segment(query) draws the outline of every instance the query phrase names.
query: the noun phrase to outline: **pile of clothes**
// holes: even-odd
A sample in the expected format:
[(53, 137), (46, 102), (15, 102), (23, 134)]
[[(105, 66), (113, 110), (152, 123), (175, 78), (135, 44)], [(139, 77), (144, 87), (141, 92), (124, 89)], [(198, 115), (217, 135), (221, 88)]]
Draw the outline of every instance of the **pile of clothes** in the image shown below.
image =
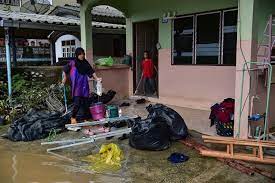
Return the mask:
[(228, 99), (224, 99), (224, 101), (219, 104), (218, 103), (212, 106), (211, 108), (211, 112), (209, 118), (211, 120), (211, 124), (210, 126), (216, 125), (216, 130), (218, 135), (222, 136), (226, 136), (228, 137), (233, 136), (234, 128), (234, 110), (235, 100), (231, 98), (226, 98)]
[(177, 112), (170, 108), (164, 105), (160, 104), (150, 105), (146, 108), (149, 113), (146, 119), (136, 119), (132, 125), (132, 132), (130, 135), (129, 142), (130, 146), (137, 149), (146, 150), (153, 150), (157, 151), (160, 150), (164, 150), (170, 147), (172, 141), (183, 139), (188, 136), (188, 130), (184, 120)]

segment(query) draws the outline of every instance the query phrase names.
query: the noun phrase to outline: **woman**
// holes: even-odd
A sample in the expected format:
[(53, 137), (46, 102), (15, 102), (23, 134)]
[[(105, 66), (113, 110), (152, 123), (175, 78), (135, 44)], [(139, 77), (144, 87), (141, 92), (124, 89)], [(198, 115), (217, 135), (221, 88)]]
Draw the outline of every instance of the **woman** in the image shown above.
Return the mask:
[(85, 58), (85, 52), (83, 48), (78, 48), (75, 50), (75, 54), (76, 58), (68, 63), (68, 64), (64, 66), (63, 71), (63, 75), (64, 77), (62, 81), (63, 86), (66, 83), (67, 79), (67, 74), (69, 74), (71, 83), (71, 91), (73, 99), (73, 104), (74, 104), (72, 113), (71, 122), (73, 124), (77, 123), (76, 118), (76, 116), (79, 110), (80, 106), (83, 106), (86, 114), (90, 113), (89, 112), (89, 106), (88, 99), (90, 91), (89, 90), (89, 86), (88, 77), (94, 79), (98, 81), (102, 79), (97, 77), (95, 72), (94, 70)]

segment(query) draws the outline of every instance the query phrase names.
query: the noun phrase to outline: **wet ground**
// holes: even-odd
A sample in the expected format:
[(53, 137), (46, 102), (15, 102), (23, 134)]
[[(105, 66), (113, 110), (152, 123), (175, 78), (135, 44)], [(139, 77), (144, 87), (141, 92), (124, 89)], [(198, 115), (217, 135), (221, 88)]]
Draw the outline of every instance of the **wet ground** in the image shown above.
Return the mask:
[[(122, 149), (125, 155), (121, 171), (113, 172), (98, 173), (89, 171), (87, 164), (81, 161), (81, 158), (87, 155), (95, 153), (97, 151), (96, 147), (92, 144), (87, 145), (56, 152), (61, 155), (73, 160), (72, 161), (59, 158), (46, 152), (46, 149), (50, 146), (42, 146), (39, 144), (47, 139), (30, 142), (12, 142), (4, 139), (0, 139), (0, 182), (3, 183), (102, 183), (130, 182), (139, 183), (182, 183), (186, 182), (195, 183), (214, 183), (255, 182), (259, 183), (272, 182), (271, 180), (260, 175), (249, 176), (241, 173), (217, 161), (216, 159), (203, 157), (196, 152), (178, 142), (174, 143), (168, 150), (157, 152), (153, 152), (136, 150), (128, 146), (128, 140), (120, 141), (116, 139), (106, 140), (97, 142), (97, 144), (113, 142), (117, 143)], [(174, 152), (182, 152), (190, 157), (189, 161), (178, 165), (174, 165), (167, 161), (167, 157)], [(146, 112), (143, 105), (133, 106), (122, 109), (125, 114), (139, 115), (144, 116)], [(65, 139), (78, 138), (82, 136), (80, 132), (65, 132), (57, 136), (56, 139)], [(7, 127), (0, 127), (0, 134), (6, 132)], [(196, 136), (198, 133), (191, 133)]]

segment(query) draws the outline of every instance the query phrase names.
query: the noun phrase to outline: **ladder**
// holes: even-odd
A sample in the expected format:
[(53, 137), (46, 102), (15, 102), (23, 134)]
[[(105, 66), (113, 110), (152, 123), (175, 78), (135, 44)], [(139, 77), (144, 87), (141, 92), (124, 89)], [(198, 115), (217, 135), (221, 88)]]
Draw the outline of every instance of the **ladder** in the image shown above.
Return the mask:
[[(234, 159), (263, 163), (268, 164), (275, 164), (275, 156), (268, 156), (264, 154), (264, 148), (270, 148), (275, 149), (275, 142), (269, 141), (261, 141), (250, 139), (239, 139), (228, 137), (218, 137), (206, 136), (202, 136), (203, 139), (205, 143), (216, 144), (221, 144), (226, 146), (226, 149), (223, 151), (204, 149), (200, 150), (200, 153), (204, 156), (223, 158)], [(238, 152), (236, 146), (251, 147), (252, 149), (252, 153), (250, 153)]]
[(275, 15), (270, 15), (268, 19), (268, 21), (264, 31), (262, 40), (260, 44), (258, 46), (257, 57), (257, 61), (266, 63), (275, 64)]

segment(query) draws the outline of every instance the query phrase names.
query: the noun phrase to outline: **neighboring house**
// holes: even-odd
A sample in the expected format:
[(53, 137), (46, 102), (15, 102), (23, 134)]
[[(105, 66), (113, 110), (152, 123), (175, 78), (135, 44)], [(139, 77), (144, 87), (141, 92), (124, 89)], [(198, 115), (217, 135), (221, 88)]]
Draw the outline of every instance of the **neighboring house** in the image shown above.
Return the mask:
[[(243, 94), (241, 92), (242, 71), (243, 65), (246, 61), (256, 61), (258, 52), (257, 49), (265, 34), (263, 33), (270, 15), (275, 13), (275, 5), (274, 0), (198, 0), (194, 1), (186, 0), (179, 1), (175, 0), (166, 1), (150, 0), (130, 0), (120, 1), (112, 0), (108, 1), (100, 0), (78, 0), (82, 7), (81, 18), (81, 31), (85, 33), (82, 38), (86, 40), (84, 46), (89, 52), (93, 47), (92, 42), (88, 41), (92, 30), (85, 25), (85, 20), (89, 20), (88, 13), (93, 6), (97, 6), (102, 4), (112, 6), (124, 12), (126, 19), (126, 44), (127, 54), (133, 55), (133, 71), (129, 70), (129, 95), (133, 95), (138, 83), (140, 76), (140, 62), (144, 50), (149, 50), (158, 68), (158, 98), (148, 98), (152, 101), (172, 105), (197, 109), (208, 110), (214, 104), (221, 101), (225, 98), (231, 97), (236, 99), (235, 106), (235, 136), (238, 132), (238, 127), (240, 123), (240, 137), (246, 138), (248, 131), (248, 116), (250, 113), (250, 104), (253, 103), (250, 93), (250, 80), (245, 79)], [(271, 106), (271, 114), (275, 113), (275, 100), (274, 87), (272, 87)], [(259, 87), (264, 91), (266, 90), (265, 85), (263, 80), (259, 80)], [(270, 120), (273, 126), (275, 121), (274, 116), (270, 115)], [(259, 108), (256, 112), (262, 113), (264, 108)], [(246, 102), (239, 103), (242, 96)], [(244, 77), (249, 78), (248, 72), (246, 72)], [(264, 75), (257, 75), (257, 77), (264, 77)], [(273, 49), (269, 46), (269, 51)], [(258, 61), (264, 61), (259, 58)], [(88, 57), (92, 57), (91, 53)]]
[[(125, 18), (122, 12), (119, 11), (114, 8), (106, 6), (97, 6), (91, 11), (92, 15), (92, 20), (95, 27), (104, 25), (104, 29), (98, 30), (93, 32), (93, 44), (96, 45), (93, 50), (95, 58), (104, 56), (121, 57), (125, 55), (126, 46), (125, 33)], [(79, 37), (80, 37), (79, 33), (75, 33), (75, 35), (67, 34), (62, 36), (57, 39), (55, 43), (56, 53), (56, 61), (61, 60), (66, 60), (66, 58), (70, 59), (73, 54), (75, 48), (80, 46), (81, 44)], [(53, 9), (49, 14), (68, 18), (79, 19), (79, 14), (80, 12), (79, 5), (70, 5), (66, 4), (65, 6), (58, 6)]]
[[(22, 13), (27, 10), (21, 7), (30, 1), (0, 1), (0, 20), (2, 19), (7, 24), (1, 26), (6, 27), (10, 27), (10, 37), (13, 37), (14, 41), (13, 49), (15, 49), (16, 55), (13, 55), (13, 60), (22, 61), (41, 61), (53, 64), (59, 61), (69, 60), (73, 55), (75, 48), (81, 46), (79, 29), (78, 25), (80, 24), (79, 15), (79, 7), (75, 5), (58, 6), (67, 3), (72, 3), (76, 1), (51, 1), (49, 10), (43, 14)], [(115, 9), (104, 6), (95, 8), (94, 14), (97, 19), (93, 19), (92, 25), (94, 29), (93, 37), (94, 45), (99, 45), (94, 48), (94, 54), (98, 57), (105, 56), (122, 57), (125, 53), (126, 48), (125, 41), (125, 19), (122, 13)], [(62, 20), (64, 20), (70, 24), (75, 24), (73, 29), (63, 27), (62, 29), (55, 30), (55, 24), (56, 23), (63, 24)], [(1, 61), (5, 61), (5, 46), (0, 44), (0, 53)], [(0, 29), (0, 41), (4, 43), (4, 29)], [(24, 54), (25, 47), (28, 46), (27, 50), (32, 50), (32, 55), (30, 59), (28, 54)], [(25, 22), (29, 22), (27, 26), (24, 27), (20, 26), (20, 21)], [(49, 27), (44, 26), (39, 26), (40, 21), (41, 22), (51, 26)], [(48, 40), (48, 44), (38, 44)], [(52, 19), (56, 19), (58, 21), (52, 24)], [(31, 44), (33, 42), (36, 44)]]

